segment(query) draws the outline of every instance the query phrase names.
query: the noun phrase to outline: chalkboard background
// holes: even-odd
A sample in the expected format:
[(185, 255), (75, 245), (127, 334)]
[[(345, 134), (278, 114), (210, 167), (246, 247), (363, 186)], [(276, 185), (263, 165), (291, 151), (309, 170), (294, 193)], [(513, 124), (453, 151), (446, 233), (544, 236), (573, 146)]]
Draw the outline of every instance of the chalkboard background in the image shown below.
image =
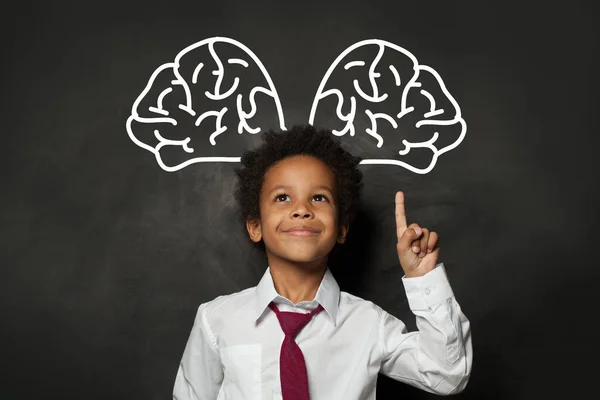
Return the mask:
[[(598, 219), (598, 170), (594, 160), (598, 138), (595, 65), (598, 29), (589, 2), (520, 4), (469, 2), (281, 2), (100, 2), (37, 2), (3, 7), (2, 90), (2, 182), (0, 240), (0, 352), (3, 368), (0, 398), (169, 399), (176, 371), (199, 303), (255, 285), (267, 266), (259, 251), (253, 250), (237, 222), (233, 193), (235, 163), (197, 163), (173, 173), (161, 170), (152, 154), (132, 143), (124, 127), (133, 103), (155, 69), (192, 43), (215, 36), (231, 37), (247, 45), (264, 63), (279, 93), (287, 126), (308, 121), (311, 103), (325, 71), (344, 49), (363, 39), (383, 39), (411, 51), (421, 62), (436, 69), (461, 108), (469, 129), (459, 147), (441, 156), (432, 172), (423, 176), (395, 166), (364, 165), (365, 190), (348, 245), (337, 251), (331, 265), (342, 289), (373, 301), (415, 328), (401, 282), (402, 272), (395, 253), (393, 198), (395, 190), (405, 190), (408, 218), (440, 233), (441, 253), (456, 295), (472, 326), (474, 349), (473, 374), (462, 399), (526, 399), (591, 394), (597, 370), (597, 331), (593, 329), (598, 277), (593, 226)], [(436, 397), (381, 376), (378, 383), (378, 399)]]

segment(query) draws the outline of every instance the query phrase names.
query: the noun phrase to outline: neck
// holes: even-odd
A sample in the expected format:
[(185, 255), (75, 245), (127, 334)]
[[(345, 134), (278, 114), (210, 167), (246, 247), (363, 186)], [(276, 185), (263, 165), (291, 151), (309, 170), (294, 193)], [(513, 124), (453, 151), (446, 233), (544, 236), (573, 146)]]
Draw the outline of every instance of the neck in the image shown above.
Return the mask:
[(270, 260), (269, 265), (271, 274), (275, 288), (279, 295), (285, 297), (295, 304), (304, 301), (313, 301), (327, 268), (325, 261), (299, 265), (294, 263), (274, 262)]

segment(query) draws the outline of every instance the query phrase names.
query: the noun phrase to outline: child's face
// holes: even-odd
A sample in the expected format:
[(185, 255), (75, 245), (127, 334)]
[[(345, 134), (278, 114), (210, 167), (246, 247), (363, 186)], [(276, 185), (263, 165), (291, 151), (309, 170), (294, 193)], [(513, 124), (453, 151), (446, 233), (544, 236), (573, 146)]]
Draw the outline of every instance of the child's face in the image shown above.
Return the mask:
[(339, 227), (335, 174), (323, 161), (310, 156), (300, 155), (284, 159), (270, 168), (265, 175), (260, 197), (260, 221), (248, 221), (247, 226), (251, 239), (257, 242), (263, 239), (270, 265), (280, 262), (315, 263), (319, 265), (327, 261), (327, 256), (337, 241), (343, 242), (348, 231), (347, 227)]

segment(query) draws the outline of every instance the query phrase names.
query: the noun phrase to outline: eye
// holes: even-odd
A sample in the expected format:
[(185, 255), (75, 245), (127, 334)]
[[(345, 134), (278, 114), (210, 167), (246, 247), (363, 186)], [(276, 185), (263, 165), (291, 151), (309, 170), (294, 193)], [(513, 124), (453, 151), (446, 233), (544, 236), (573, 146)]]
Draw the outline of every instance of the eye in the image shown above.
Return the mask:
[(325, 201), (329, 201), (328, 197), (326, 195), (322, 194), (317, 194), (313, 196), (313, 199), (315, 199), (320, 202)]
[(287, 194), (283, 193), (282, 194), (278, 194), (276, 195), (274, 200), (277, 202), (286, 201), (290, 198), (289, 197)]

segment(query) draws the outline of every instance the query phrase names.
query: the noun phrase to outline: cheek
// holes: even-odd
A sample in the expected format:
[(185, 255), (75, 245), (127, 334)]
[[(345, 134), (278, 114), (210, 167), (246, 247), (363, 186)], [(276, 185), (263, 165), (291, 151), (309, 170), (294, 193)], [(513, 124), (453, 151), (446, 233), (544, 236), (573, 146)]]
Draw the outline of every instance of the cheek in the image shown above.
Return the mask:
[(329, 226), (330, 229), (334, 229), (337, 230), (338, 226), (338, 219), (337, 212), (334, 210), (326, 210), (326, 211), (322, 213), (320, 218), (322, 222)]
[(281, 212), (277, 212), (276, 210), (271, 210), (267, 213), (262, 214), (265, 215), (262, 219), (263, 223), (263, 230), (267, 232), (273, 232), (277, 230), (282, 220)]

